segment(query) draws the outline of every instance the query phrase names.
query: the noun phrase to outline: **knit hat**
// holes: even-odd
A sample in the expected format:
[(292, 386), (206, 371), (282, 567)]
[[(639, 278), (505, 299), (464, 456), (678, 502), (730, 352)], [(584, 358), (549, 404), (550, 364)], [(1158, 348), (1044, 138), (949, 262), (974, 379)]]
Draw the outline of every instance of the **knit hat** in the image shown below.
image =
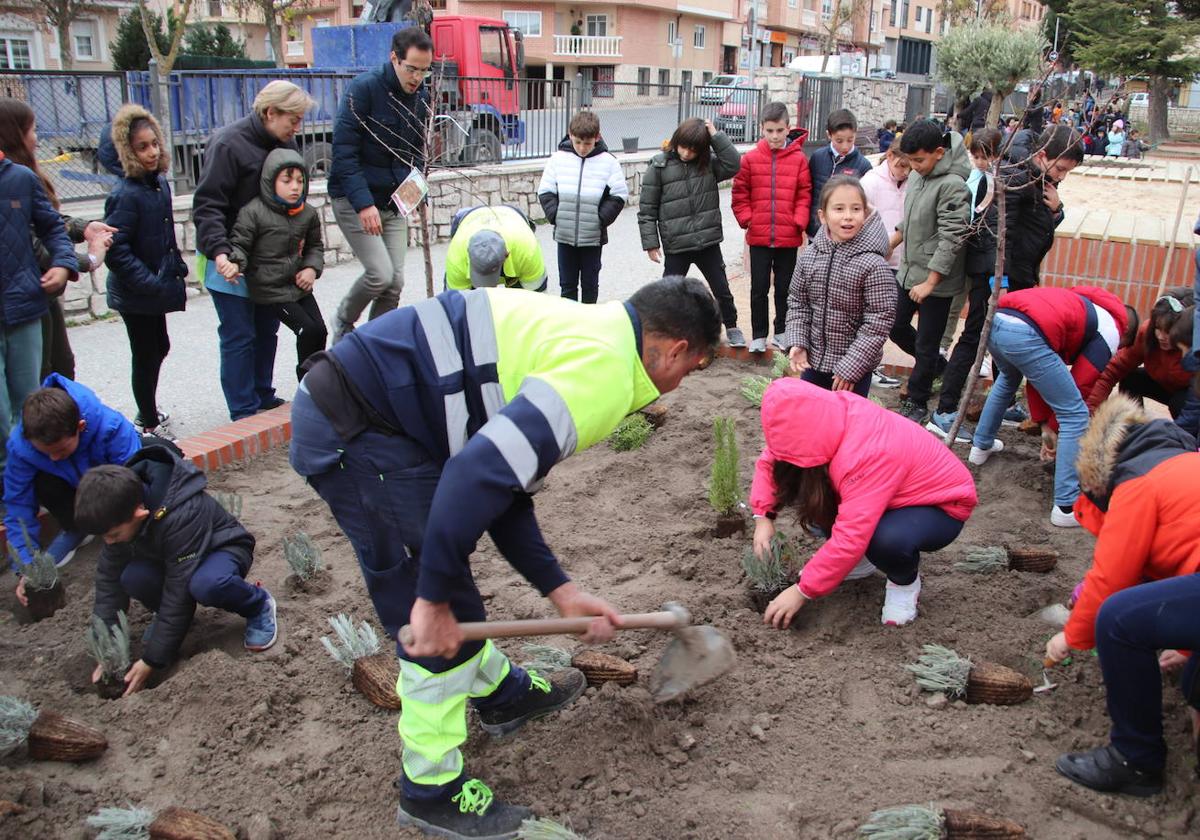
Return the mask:
[(472, 286), (476, 288), (493, 287), (499, 285), (504, 262), (508, 256), (508, 249), (502, 236), (493, 230), (481, 230), (472, 235), (468, 245), (468, 256), (470, 268), (470, 278)]

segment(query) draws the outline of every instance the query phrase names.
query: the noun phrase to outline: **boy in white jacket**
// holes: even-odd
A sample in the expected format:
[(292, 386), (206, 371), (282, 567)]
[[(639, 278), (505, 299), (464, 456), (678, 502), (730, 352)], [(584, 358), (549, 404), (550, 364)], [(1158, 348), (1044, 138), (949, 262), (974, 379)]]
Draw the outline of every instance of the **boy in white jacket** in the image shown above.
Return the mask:
[(538, 188), (538, 197), (547, 218), (555, 227), (554, 238), (558, 245), (559, 282), (562, 297), (578, 301), (581, 288), (583, 303), (597, 303), (602, 246), (607, 242), (607, 227), (613, 223), (623, 208), (628, 197), (628, 188), (620, 165), (601, 139), (599, 118), (591, 111), (580, 111), (570, 120), (568, 134), (548, 161)]

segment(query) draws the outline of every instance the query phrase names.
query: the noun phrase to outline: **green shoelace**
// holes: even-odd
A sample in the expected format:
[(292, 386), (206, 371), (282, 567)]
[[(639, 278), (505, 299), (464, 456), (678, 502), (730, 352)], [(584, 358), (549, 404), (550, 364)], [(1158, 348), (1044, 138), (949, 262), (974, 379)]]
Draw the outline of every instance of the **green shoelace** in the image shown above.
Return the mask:
[(547, 694), (551, 692), (552, 688), (549, 682), (538, 674), (535, 670), (529, 670), (527, 672), (531, 679), (532, 687), (537, 689)]
[(459, 792), (452, 797), (451, 801), (458, 804), (461, 813), (475, 813), (482, 816), (490, 806), (494, 797), (492, 792), (485, 783), (477, 779), (470, 779), (463, 784)]

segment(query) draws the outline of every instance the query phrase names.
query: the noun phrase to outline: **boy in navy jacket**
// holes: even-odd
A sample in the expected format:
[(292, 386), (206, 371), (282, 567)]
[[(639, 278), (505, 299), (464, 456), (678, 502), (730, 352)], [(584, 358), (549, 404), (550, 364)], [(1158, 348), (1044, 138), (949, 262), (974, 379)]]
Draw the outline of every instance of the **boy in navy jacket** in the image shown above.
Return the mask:
[[(812, 183), (811, 194), (816, 199), (827, 181), (835, 174), (849, 174), (859, 178), (872, 168), (871, 164), (858, 150), (855, 144), (857, 132), (857, 120), (849, 109), (840, 109), (831, 113), (827, 120), (827, 134), (830, 144), (813, 152), (809, 160), (809, 171)], [(820, 222), (815, 213), (810, 217), (806, 232), (809, 239), (815, 236), (820, 227)]]

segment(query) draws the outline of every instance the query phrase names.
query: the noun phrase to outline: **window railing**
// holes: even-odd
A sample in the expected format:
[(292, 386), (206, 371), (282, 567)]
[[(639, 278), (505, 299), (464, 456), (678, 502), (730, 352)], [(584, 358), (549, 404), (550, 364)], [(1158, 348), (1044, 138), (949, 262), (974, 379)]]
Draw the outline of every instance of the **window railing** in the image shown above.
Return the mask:
[(285, 55), (288, 57), (303, 57), (305, 53), (305, 43), (302, 39), (298, 41), (287, 41), (285, 45)]

